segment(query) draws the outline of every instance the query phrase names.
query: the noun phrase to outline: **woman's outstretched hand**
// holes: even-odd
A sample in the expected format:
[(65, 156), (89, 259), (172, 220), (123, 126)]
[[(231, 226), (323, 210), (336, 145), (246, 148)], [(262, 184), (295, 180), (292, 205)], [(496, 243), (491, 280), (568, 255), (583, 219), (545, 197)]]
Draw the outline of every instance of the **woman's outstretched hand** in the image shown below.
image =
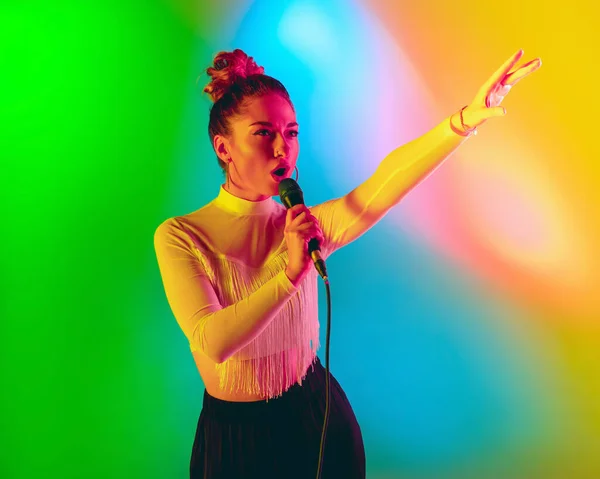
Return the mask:
[(464, 125), (473, 128), (482, 124), (490, 118), (506, 115), (506, 110), (500, 104), (504, 98), (515, 84), (541, 67), (541, 59), (536, 58), (519, 67), (515, 66), (523, 56), (523, 50), (519, 50), (508, 59), (490, 78), (479, 90), (472, 102), (463, 110), (463, 115)]

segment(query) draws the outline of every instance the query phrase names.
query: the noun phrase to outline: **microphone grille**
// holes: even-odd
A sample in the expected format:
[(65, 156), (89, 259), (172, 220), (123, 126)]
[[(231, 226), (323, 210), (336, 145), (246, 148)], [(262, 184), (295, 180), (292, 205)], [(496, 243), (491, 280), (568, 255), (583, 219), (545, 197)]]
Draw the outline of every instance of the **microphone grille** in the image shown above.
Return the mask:
[(281, 201), (284, 205), (288, 208), (297, 204), (304, 203), (303, 193), (301, 189), (296, 181), (290, 178), (287, 178), (282, 180), (279, 184), (279, 193)]
[(294, 179), (290, 178), (285, 178), (280, 182), (278, 186), (279, 194), (281, 196), (283, 196), (287, 194), (291, 191), (297, 190), (301, 190), (298, 184)]

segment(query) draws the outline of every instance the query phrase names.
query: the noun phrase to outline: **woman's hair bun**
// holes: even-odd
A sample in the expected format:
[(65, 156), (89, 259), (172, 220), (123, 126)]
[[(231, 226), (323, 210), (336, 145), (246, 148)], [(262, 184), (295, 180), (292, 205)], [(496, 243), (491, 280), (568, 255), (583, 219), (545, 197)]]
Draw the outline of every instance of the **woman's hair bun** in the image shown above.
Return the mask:
[(215, 55), (213, 62), (213, 66), (207, 68), (206, 73), (211, 77), (211, 81), (206, 86), (204, 90), (215, 104), (233, 84), (251, 75), (260, 74), (264, 74), (264, 68), (257, 65), (253, 59), (240, 49), (236, 49), (231, 52), (220, 52)]

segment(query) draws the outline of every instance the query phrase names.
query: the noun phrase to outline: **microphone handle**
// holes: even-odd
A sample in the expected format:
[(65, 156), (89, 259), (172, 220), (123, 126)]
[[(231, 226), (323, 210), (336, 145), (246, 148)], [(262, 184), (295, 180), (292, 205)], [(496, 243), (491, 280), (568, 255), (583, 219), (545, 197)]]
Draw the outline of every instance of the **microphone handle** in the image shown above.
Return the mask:
[(324, 281), (328, 283), (328, 276), (325, 262), (322, 258), (319, 244), (317, 239), (313, 238), (309, 241), (308, 248), (308, 252), (312, 259), (316, 269)]
[(320, 246), (317, 239), (315, 238), (311, 238), (313, 239), (309, 240), (308, 247), (308, 253), (312, 255), (313, 251), (320, 251)]

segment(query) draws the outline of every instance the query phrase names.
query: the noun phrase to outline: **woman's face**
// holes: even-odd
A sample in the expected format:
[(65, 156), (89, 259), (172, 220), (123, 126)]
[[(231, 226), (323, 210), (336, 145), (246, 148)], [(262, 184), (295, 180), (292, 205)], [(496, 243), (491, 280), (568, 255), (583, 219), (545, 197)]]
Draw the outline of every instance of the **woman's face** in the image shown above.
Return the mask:
[(287, 100), (278, 94), (274, 93), (252, 99), (247, 102), (240, 115), (230, 119), (232, 134), (228, 137), (216, 135), (214, 139), (214, 146), (219, 158), (228, 164), (229, 187), (224, 186), (231, 194), (252, 201), (258, 201), (277, 195), (279, 182), (284, 178), (289, 178), (294, 170), (299, 152), (298, 129), (295, 112)]

